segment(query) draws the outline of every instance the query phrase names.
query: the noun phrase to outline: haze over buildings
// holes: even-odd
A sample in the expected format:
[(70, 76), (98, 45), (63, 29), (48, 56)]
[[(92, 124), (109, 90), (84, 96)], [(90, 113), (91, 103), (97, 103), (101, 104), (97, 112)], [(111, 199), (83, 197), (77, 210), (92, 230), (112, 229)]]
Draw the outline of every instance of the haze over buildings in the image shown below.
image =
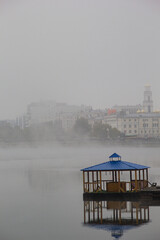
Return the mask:
[(1, 36), (1, 41), (0, 50), (1, 54), (0, 63), (0, 119), (13, 119), (24, 112), (29, 103), (49, 99), (78, 106), (82, 104), (93, 107), (93, 109), (100, 109), (111, 108), (114, 104), (123, 105), (136, 105), (142, 102), (142, 98), (143, 86), (147, 83), (151, 83), (154, 96), (155, 110), (160, 104), (160, 96), (159, 92), (160, 84), (160, 73), (159, 62), (160, 50), (159, 46), (160, 38), (160, 6), (158, 1), (128, 0), (117, 0), (113, 1), (107, 0), (83, 0), (79, 1), (71, 0), (52, 1), (48, 0), (44, 1), (40, 0), (13, 0), (15, 1), (6, 0), (1, 2), (0, 22)]

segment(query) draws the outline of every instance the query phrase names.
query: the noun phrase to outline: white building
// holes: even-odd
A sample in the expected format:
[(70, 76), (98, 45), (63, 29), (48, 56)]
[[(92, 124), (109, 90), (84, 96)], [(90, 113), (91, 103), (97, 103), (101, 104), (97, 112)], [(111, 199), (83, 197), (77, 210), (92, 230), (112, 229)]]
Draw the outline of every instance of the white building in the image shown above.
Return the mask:
[(123, 116), (117, 116), (117, 115), (106, 117), (103, 121), (103, 123), (107, 123), (108, 124), (114, 128), (116, 128), (126, 136), (130, 136), (141, 138), (159, 138), (160, 136), (160, 113), (139, 113), (137, 114), (128, 115), (121, 117)]
[(79, 106), (69, 105), (65, 103), (57, 103), (53, 101), (44, 101), (42, 102), (30, 103), (32, 104), (28, 105), (27, 112), (29, 127), (31, 125), (43, 123), (58, 121), (61, 121), (62, 127), (66, 130), (71, 129), (74, 125), (77, 118), (82, 116), (86, 114), (86, 112), (90, 112), (93, 109), (89, 106), (85, 106), (83, 105)]
[[(107, 115), (103, 120), (102, 122), (108, 124), (114, 128), (116, 128), (126, 136), (132, 136), (142, 138), (160, 138), (160, 112), (153, 112), (153, 108), (152, 93), (151, 88), (148, 84), (145, 88), (144, 95), (143, 108), (139, 109), (138, 110), (138, 106), (142, 106), (137, 104), (137, 112), (133, 114), (132, 112), (132, 108), (130, 108), (130, 106), (119, 106), (114, 114)], [(136, 109), (136, 105), (133, 109), (135, 111)]]

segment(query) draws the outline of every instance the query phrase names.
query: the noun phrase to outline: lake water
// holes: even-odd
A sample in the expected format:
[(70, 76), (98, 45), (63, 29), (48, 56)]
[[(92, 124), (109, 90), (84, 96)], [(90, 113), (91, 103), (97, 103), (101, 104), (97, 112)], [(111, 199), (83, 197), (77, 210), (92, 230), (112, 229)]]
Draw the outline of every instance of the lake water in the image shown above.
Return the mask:
[[(0, 160), (0, 239), (3, 240), (61, 240), (80, 240), (84, 239), (91, 240), (105, 240), (114, 239), (113, 229), (95, 224), (84, 224), (84, 205), (83, 198), (82, 175), (79, 169), (95, 164), (108, 161), (108, 156), (115, 152), (122, 156), (122, 160), (129, 161), (150, 166), (149, 175), (149, 181), (160, 183), (160, 151), (158, 147), (145, 147), (141, 146), (137, 147), (107, 146), (89, 146), (82, 147), (62, 147), (22, 148), (5, 148), (1, 149)], [(160, 220), (160, 207), (156, 207), (150, 206), (145, 214), (146, 220), (143, 224), (135, 224), (121, 230), (121, 239), (159, 240), (160, 230), (159, 224)], [(113, 202), (105, 203), (103, 201), (104, 211), (103, 216), (108, 216), (111, 221), (113, 218)], [(129, 211), (131, 208), (129, 202), (121, 204), (128, 206)], [(126, 215), (125, 207), (122, 207), (122, 214)], [(144, 217), (144, 209), (142, 206), (142, 214)], [(133, 210), (136, 217), (135, 207)]]

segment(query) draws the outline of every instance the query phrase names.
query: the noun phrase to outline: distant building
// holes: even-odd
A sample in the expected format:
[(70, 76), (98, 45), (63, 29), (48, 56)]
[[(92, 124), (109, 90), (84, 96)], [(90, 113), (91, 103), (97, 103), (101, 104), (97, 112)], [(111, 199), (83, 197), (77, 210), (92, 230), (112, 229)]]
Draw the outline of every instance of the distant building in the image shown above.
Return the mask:
[(146, 85), (145, 88), (144, 95), (143, 106), (144, 112), (150, 113), (153, 112), (153, 107), (152, 94), (151, 87), (150, 85)]
[(124, 133), (125, 136), (143, 138), (160, 138), (160, 112), (153, 112), (153, 108), (152, 93), (151, 88), (149, 85), (145, 86), (144, 96), (143, 107), (139, 104), (140, 105), (130, 106), (117, 106), (117, 105), (112, 108), (116, 110), (116, 115), (115, 112), (109, 114), (103, 118), (102, 123), (106, 123), (113, 127), (113, 128), (117, 128), (120, 132)]
[(28, 116), (27, 115), (23, 115), (21, 116), (20, 116), (16, 118), (14, 126), (21, 128), (19, 129), (23, 129), (27, 127), (28, 127)]
[(160, 136), (160, 113), (136, 113), (138, 114), (134, 114), (123, 116), (107, 116), (104, 120), (103, 118), (103, 123), (107, 123), (108, 124), (114, 128), (116, 128), (126, 136), (132, 136), (140, 138), (159, 138)]
[(71, 129), (74, 125), (77, 118), (86, 115), (86, 111), (87, 113), (93, 110), (90, 106), (86, 106), (82, 105), (81, 106), (69, 105), (65, 103), (57, 103), (53, 101), (44, 101), (42, 102), (37, 102), (29, 104), (27, 108), (28, 123), (29, 127), (31, 125), (50, 122), (60, 121), (64, 130), (66, 130)]
[(132, 114), (136, 114), (137, 112), (142, 110), (143, 109), (142, 105), (138, 104), (139, 105), (124, 105), (120, 106), (122, 105), (117, 105), (113, 106), (112, 111), (112, 113), (110, 109), (111, 114), (108, 115), (115, 114), (115, 112), (118, 114), (125, 115)]

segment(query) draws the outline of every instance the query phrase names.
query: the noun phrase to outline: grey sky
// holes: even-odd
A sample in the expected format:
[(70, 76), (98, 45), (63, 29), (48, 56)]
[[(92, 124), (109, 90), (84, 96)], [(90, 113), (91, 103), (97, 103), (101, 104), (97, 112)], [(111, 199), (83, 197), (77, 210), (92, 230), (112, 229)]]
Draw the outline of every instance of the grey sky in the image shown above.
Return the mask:
[(160, 6), (159, 1), (137, 0), (45, 0), (1, 0), (0, 21), (1, 42), (0, 49), (0, 119), (14, 117), (25, 112), (27, 104), (33, 101), (45, 100), (52, 99), (58, 102), (66, 102), (70, 104), (82, 104), (91, 105), (95, 108), (101, 108), (110, 107), (115, 104), (135, 104), (142, 103), (144, 86), (147, 82), (151, 84), (153, 92), (153, 97), (155, 108), (160, 108)]

